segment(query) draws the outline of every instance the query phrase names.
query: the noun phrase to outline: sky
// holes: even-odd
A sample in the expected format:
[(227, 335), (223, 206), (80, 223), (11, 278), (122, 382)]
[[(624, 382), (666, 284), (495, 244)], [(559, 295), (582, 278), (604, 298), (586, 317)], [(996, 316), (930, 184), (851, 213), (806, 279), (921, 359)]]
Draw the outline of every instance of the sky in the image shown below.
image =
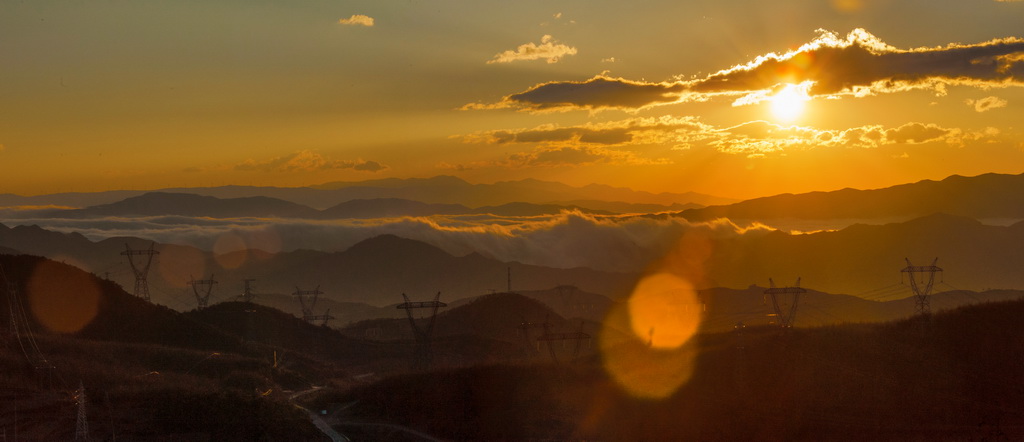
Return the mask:
[(337, 181), (453, 175), (477, 183), (533, 178), (579, 185), (598, 183), (656, 192), (694, 192), (737, 198), (844, 188), (876, 188), (955, 174), (1024, 173), (1024, 133), (1019, 124), (1024, 91), (1024, 1), (849, 0), (576, 1), (300, 1), (0, 0), (0, 192), (23, 194), (227, 185), (302, 186)]

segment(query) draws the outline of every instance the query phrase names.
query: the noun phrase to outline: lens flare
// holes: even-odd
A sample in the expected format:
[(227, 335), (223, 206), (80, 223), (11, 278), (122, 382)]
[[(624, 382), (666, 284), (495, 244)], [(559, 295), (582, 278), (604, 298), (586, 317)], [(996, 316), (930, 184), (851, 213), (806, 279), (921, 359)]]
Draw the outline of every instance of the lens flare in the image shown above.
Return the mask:
[(241, 236), (229, 232), (219, 236), (213, 247), (213, 252), (216, 262), (222, 267), (226, 269), (234, 269), (240, 267), (247, 261), (248, 255), (248, 250), (246, 242)]
[(677, 276), (669, 273), (659, 273), (644, 277), (636, 286), (628, 301), (629, 318), (632, 330), (636, 337), (646, 340), (652, 348), (676, 348), (682, 345), (696, 333), (700, 320), (700, 304), (692, 284)]
[(159, 274), (169, 286), (183, 288), (188, 286), (188, 282), (193, 278), (207, 273), (207, 259), (203, 252), (192, 247), (169, 245), (165, 245), (161, 250), (159, 260), (154, 263), (157, 267)]
[(53, 331), (61, 333), (74, 333), (88, 325), (98, 315), (101, 292), (93, 277), (84, 272), (66, 265), (50, 261), (45, 261), (36, 266), (31, 275), (26, 287), (30, 310), (40, 324)]
[(636, 397), (655, 399), (668, 397), (688, 382), (692, 374), (697, 351), (693, 338), (698, 331), (704, 309), (695, 287), (699, 283), (705, 282), (705, 261), (711, 256), (713, 245), (709, 232), (691, 231), (683, 235), (669, 252), (637, 283), (628, 299), (612, 308), (605, 320), (598, 339), (606, 372), (624, 389)]

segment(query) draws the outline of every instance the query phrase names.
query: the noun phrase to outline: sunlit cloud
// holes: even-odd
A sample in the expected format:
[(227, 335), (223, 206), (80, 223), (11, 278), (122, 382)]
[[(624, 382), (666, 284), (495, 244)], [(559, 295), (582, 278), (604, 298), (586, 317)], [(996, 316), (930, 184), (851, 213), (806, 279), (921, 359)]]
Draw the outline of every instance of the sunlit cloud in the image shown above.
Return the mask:
[[(251, 218), (223, 219), (172, 217), (77, 219), (51, 219), (43, 218), (16, 220), (19, 225), (36, 225), (60, 232), (78, 232), (94, 241), (115, 237), (137, 237), (164, 243), (190, 245), (205, 250), (239, 250), (242, 246), (274, 252), (304, 249), (331, 252), (345, 250), (360, 241), (384, 234), (390, 234), (426, 242), (459, 257), (474, 252), (499, 260), (560, 268), (586, 267), (617, 272), (641, 272), (652, 260), (663, 256), (676, 240), (687, 232), (698, 231), (704, 236), (724, 239), (770, 232), (769, 228), (760, 225), (744, 228), (725, 220), (698, 223), (679, 218), (656, 218), (620, 216), (598, 216), (567, 210), (558, 215), (526, 217), (483, 215), (412, 217), (352, 220), (328, 220), (262, 219)], [(183, 285), (189, 274), (209, 272), (208, 268), (182, 268), (175, 271), (172, 279)], [(225, 248), (225, 238), (230, 238), (231, 244)], [(10, 219), (6, 225), (16, 225)]]
[(987, 97), (975, 100), (971, 99), (966, 100), (966, 105), (973, 107), (976, 112), (985, 112), (993, 109), (1005, 107), (1009, 104), (1007, 101), (998, 97), (992, 96)]
[(715, 128), (699, 121), (696, 117), (676, 117), (664, 116), (659, 118), (637, 118), (601, 123), (590, 123), (579, 126), (562, 127), (555, 125), (544, 125), (529, 129), (499, 130), (480, 132), (462, 137), (464, 141), (474, 143), (500, 144), (521, 143), (540, 143), (550, 145), (588, 145), (621, 146), (635, 144), (674, 143), (686, 143), (704, 138), (714, 132)]
[(371, 172), (375, 172), (389, 168), (387, 166), (375, 161), (355, 160), (334, 160), (309, 150), (303, 150), (291, 154), (260, 161), (252, 159), (248, 159), (234, 166), (235, 171), (288, 172), (315, 171), (341, 169), (350, 169)]
[(950, 43), (945, 46), (902, 49), (890, 45), (863, 29), (855, 29), (843, 38), (835, 33), (821, 30), (818, 37), (794, 50), (783, 53), (767, 53), (752, 60), (696, 79), (655, 82), (637, 81), (600, 75), (583, 81), (557, 81), (538, 84), (524, 91), (506, 96), (498, 103), (465, 105), (464, 109), (512, 108), (532, 111), (563, 110), (639, 109), (659, 105), (691, 101), (704, 101), (720, 97), (729, 97), (738, 105), (757, 103), (771, 98), (771, 92), (787, 85), (803, 84), (808, 97), (841, 98), (894, 93), (918, 89), (927, 89), (943, 96), (949, 86), (987, 88), (1024, 86), (1024, 38), (1009, 37), (973, 44)]
[(363, 26), (370, 27), (374, 26), (374, 18), (370, 17), (366, 15), (358, 14), (354, 14), (348, 18), (340, 19), (337, 23), (344, 25), (359, 26)]
[(517, 61), (526, 61), (543, 59), (548, 63), (557, 63), (563, 56), (574, 55), (578, 52), (576, 48), (555, 41), (551, 35), (544, 35), (541, 39), (541, 43), (537, 44), (532, 42), (526, 43), (519, 46), (514, 50), (507, 50), (497, 54), (486, 64), (505, 63), (509, 63)]
[(765, 121), (753, 121), (729, 127), (718, 127), (704, 123), (695, 117), (665, 117), (658, 118), (635, 118), (618, 121), (570, 126), (544, 125), (529, 129), (499, 130), (481, 132), (463, 136), (465, 142), (499, 145), (510, 144), (535, 144), (549, 149), (592, 148), (600, 147), (607, 152), (617, 152), (610, 148), (637, 145), (669, 144), (678, 150), (709, 146), (720, 152), (752, 156), (789, 151), (831, 147), (872, 148), (895, 144), (919, 144), (939, 142), (962, 147), (966, 142), (995, 137), (999, 130), (968, 131), (931, 124), (912, 122), (896, 127), (870, 125), (838, 130), (819, 129), (800, 126), (785, 126)]

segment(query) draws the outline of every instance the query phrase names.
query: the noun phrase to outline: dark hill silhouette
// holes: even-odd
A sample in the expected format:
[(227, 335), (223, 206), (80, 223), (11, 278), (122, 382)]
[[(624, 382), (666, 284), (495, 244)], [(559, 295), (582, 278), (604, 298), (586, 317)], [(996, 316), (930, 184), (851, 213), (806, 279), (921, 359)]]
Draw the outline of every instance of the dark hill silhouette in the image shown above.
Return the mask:
[[(396, 377), (374, 384), (323, 395), (320, 404), (358, 402), (359, 406), (338, 411), (339, 429), (372, 440), (397, 425), (446, 440), (724, 440), (979, 440), (995, 435), (1011, 440), (1024, 435), (1024, 380), (1019, 374), (1019, 362), (1024, 355), (1024, 330), (1016, 325), (1024, 311), (1024, 302), (1016, 301), (967, 307), (937, 315), (924, 327), (916, 321), (820, 328), (779, 333), (777, 329), (748, 327), (742, 331), (699, 336), (692, 348), (693, 362), (691, 380), (658, 400), (633, 396), (603, 368), (611, 356), (593, 359), (592, 363), (474, 367)], [(637, 342), (621, 346), (614, 355), (652, 363), (665, 357)], [(660, 381), (657, 368), (641, 364), (638, 375), (654, 385)]]
[(678, 215), (691, 220), (707, 220), (724, 217), (735, 220), (810, 219), (831, 219), (914, 218), (940, 212), (979, 219), (992, 218), (1024, 219), (1024, 175), (1011, 175), (990, 173), (972, 177), (954, 175), (939, 181), (926, 180), (874, 190), (845, 189), (828, 192), (813, 192), (801, 194), (785, 194), (748, 200), (728, 205), (720, 205), (682, 211)]
[(309, 290), (318, 285), (325, 293), (324, 297), (340, 301), (365, 303), (380, 306), (400, 302), (402, 292), (418, 298), (441, 290), (445, 299), (451, 301), (489, 292), (492, 288), (504, 286), (507, 269), (511, 269), (519, 287), (529, 290), (551, 287), (564, 282), (574, 284), (587, 291), (621, 293), (631, 287), (633, 275), (597, 271), (585, 268), (557, 269), (514, 263), (507, 263), (474, 254), (457, 257), (425, 243), (392, 235), (382, 235), (359, 242), (343, 252), (330, 253), (307, 251), (280, 253), (265, 260), (248, 262), (241, 267), (220, 272), (225, 280), (239, 280), (252, 275), (261, 275), (261, 290), (271, 293), (293, 293), (297, 285)]
[[(515, 342), (521, 341), (519, 326), (525, 321), (540, 325), (546, 318), (557, 326), (563, 325), (564, 319), (547, 306), (535, 300), (516, 293), (496, 293), (478, 297), (464, 305), (439, 313), (435, 330), (437, 335), (475, 335)], [(534, 337), (540, 334), (538, 329), (532, 331)]]
[(241, 302), (223, 302), (202, 310), (190, 311), (183, 315), (188, 318), (224, 330), (249, 342), (258, 342), (281, 350), (281, 357), (289, 357), (285, 353), (309, 356), (321, 361), (328, 361), (344, 367), (353, 372), (375, 371), (404, 366), (407, 358), (405, 348), (349, 338), (331, 328), (311, 324), (295, 316), (276, 309), (257, 304)]
[[(166, 307), (152, 304), (129, 294), (112, 282), (100, 279), (73, 266), (30, 255), (0, 255), (0, 265), (17, 288), (25, 308), (30, 310), (33, 329), (45, 333), (69, 333), (78, 337), (108, 341), (165, 345), (204, 350), (239, 350), (238, 339), (217, 329), (193, 321)], [(4, 317), (0, 319), (6, 329), (9, 324), (9, 305), (5, 302), (0, 308)]]

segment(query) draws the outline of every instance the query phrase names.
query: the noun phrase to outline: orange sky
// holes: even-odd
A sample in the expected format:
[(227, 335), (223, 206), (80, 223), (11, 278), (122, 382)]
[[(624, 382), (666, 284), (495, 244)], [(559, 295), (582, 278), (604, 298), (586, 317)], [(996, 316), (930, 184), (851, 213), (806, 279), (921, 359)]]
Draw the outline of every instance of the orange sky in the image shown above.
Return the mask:
[(475, 183), (534, 178), (577, 184), (600, 183), (651, 191), (698, 192), (737, 198), (848, 187), (871, 188), (945, 176), (1024, 172), (1024, 137), (1019, 126), (1024, 66), (1024, 2), (984, 1), (952, 5), (927, 1), (756, 2), (751, 0), (627, 3), (582, 1), (469, 4), (454, 1), (412, 2), (135, 2), (73, 3), (44, 0), (0, 3), (0, 193), (24, 194), (238, 184), (290, 186), (391, 177), (454, 175)]

